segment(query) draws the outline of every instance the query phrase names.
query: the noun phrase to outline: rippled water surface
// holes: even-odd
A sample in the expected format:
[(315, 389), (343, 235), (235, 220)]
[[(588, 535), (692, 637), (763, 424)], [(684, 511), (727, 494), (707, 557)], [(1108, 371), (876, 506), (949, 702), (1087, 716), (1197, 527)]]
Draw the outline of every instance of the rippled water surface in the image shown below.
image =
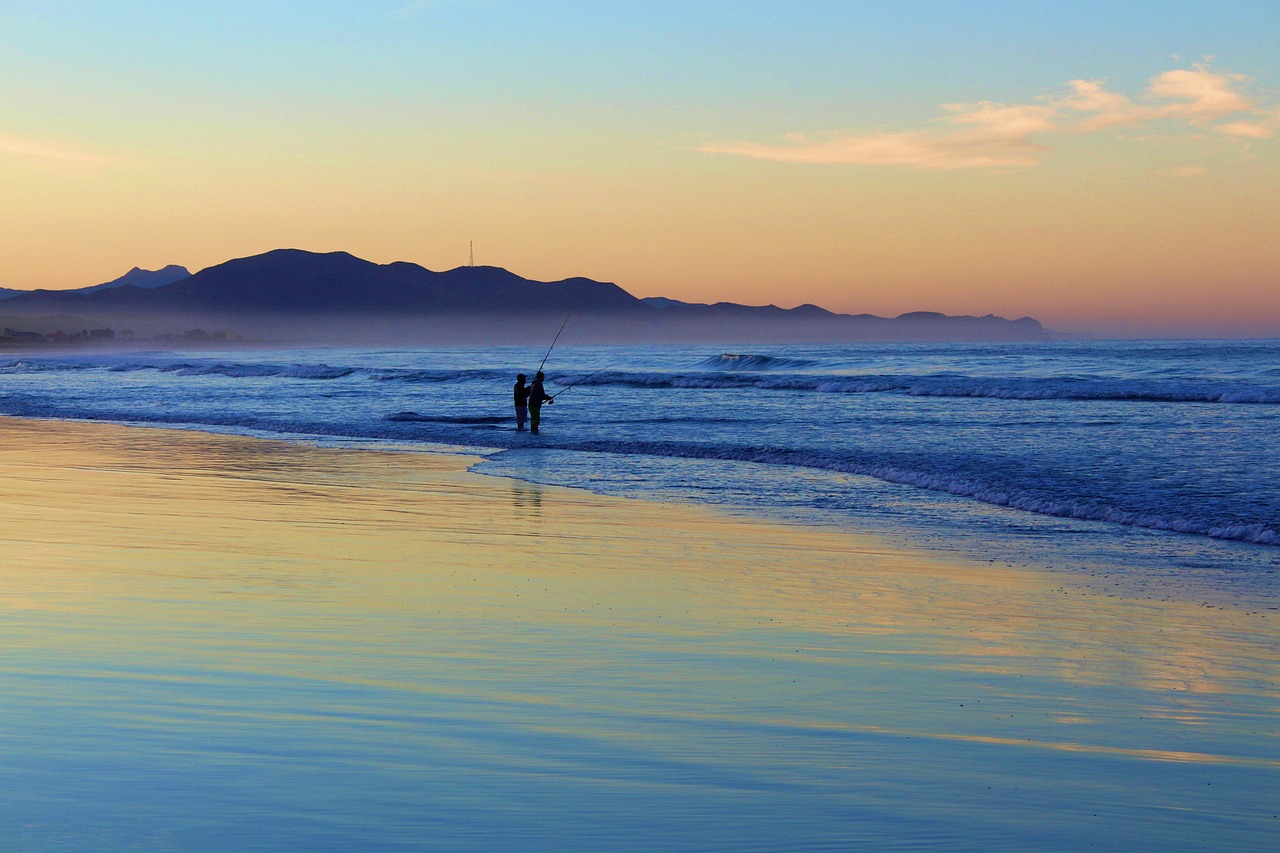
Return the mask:
[(10, 357), (0, 361), (0, 413), (158, 424), (342, 442), (380, 442), (420, 448), (460, 448), (487, 456), (479, 471), (611, 493), (730, 505), (765, 515), (888, 533), (922, 545), (981, 558), (1128, 573), (1132, 582), (1171, 575), (1216, 589), (1246, 577), (1268, 597), (1280, 562), (1280, 455), (1272, 450), (1280, 423), (1280, 341), (750, 347), (740, 352), (682, 347), (557, 347), (547, 360), (548, 390), (561, 394), (538, 438), (514, 431), (509, 389), (516, 371), (532, 374), (545, 352), (510, 349), (384, 350), (299, 350)]
[[(1191, 399), (914, 394), (925, 375), (971, 389), (1014, 389), (1007, 374), (1074, 387), (1054, 357), (1105, 383), (1114, 355), (1027, 354), (1016, 348), (782, 350), (748, 354), (654, 350), (616, 376), (621, 349), (557, 350), (554, 391), (567, 387), (537, 439), (510, 429), (509, 374), (542, 356), (512, 351), (218, 353), (12, 359), (0, 377), (0, 405), (9, 413), (285, 436), (285, 442), (33, 420), (0, 422), (4, 558), (0, 581), (0, 848), (43, 850), (422, 850), (1270, 849), (1277, 839), (1279, 644), (1275, 627), (1272, 456), (1264, 448), (1274, 402), (1224, 399), (1270, 394), (1267, 346), (1240, 360), (1209, 351), (1196, 372), (1161, 353), (1145, 371)], [(756, 516), (797, 518), (813, 526), (774, 527), (548, 488), (548, 481), (622, 494), (728, 505)], [(398, 451), (449, 447), (482, 453), (477, 469), (520, 478), (470, 477), (453, 460)], [(1096, 509), (1194, 518), (1204, 530), (1094, 516)], [(848, 390), (862, 374), (908, 377), (897, 390)], [(1080, 500), (1083, 519), (1017, 500)], [(887, 540), (828, 532), (828, 526), (889, 534)], [(903, 542), (951, 562), (923, 563)]]

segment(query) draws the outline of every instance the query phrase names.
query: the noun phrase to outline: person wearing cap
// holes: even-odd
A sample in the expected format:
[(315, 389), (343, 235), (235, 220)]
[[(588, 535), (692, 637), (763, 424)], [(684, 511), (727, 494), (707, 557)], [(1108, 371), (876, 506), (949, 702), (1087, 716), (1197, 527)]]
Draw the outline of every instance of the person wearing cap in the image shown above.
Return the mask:
[[(518, 431), (524, 431), (528, 412), (528, 403), (531, 389), (525, 385), (526, 378), (525, 374), (518, 374), (514, 387), (514, 404)], [(534, 431), (536, 432), (536, 425)]]

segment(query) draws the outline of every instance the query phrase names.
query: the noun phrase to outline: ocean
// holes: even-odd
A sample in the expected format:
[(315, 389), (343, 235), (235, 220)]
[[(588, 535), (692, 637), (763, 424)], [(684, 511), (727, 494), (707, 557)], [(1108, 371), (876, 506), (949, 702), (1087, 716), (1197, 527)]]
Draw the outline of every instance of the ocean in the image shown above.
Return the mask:
[[(1207, 341), (691, 346), (559, 346), (555, 348), (285, 349), (0, 355), (0, 414), (98, 421), (264, 436), (302, 442), (479, 455), (479, 473), (660, 501), (706, 503), (765, 518), (875, 533), (904, 546), (993, 562), (1080, 573), (1127, 590), (1251, 602), (1274, 609), (1280, 571), (1280, 340)], [(532, 375), (546, 354), (547, 392), (557, 395), (539, 435), (515, 431), (510, 388), (518, 371)]]
[[(296, 349), (0, 355), (0, 413), (34, 419), (1, 422), (0, 725), (0, 848), (43, 850), (1008, 850), (1261, 850), (1277, 846), (1277, 608), (1280, 603), (1280, 341), (698, 347), (556, 346), (545, 362), (552, 403), (537, 436), (514, 430), (511, 383), (537, 369), (546, 349)], [(93, 421), (196, 431), (126, 430), (38, 420)], [(607, 500), (532, 484), (560, 485), (643, 501)], [(665, 504), (713, 505), (716, 512), (672, 511)], [(248, 443), (209, 432), (284, 439)]]

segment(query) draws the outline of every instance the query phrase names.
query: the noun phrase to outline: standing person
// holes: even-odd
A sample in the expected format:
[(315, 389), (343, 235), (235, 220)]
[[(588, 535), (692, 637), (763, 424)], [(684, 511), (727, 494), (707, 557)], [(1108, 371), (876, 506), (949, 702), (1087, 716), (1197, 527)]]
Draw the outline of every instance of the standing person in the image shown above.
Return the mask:
[(553, 398), (546, 394), (544, 388), (544, 373), (540, 371), (535, 374), (534, 380), (529, 389), (528, 404), (530, 419), (530, 431), (535, 434), (539, 433), (540, 412), (543, 401), (553, 405)]
[(526, 378), (525, 374), (518, 374), (513, 390), (514, 394), (514, 404), (518, 431), (524, 431), (528, 412), (528, 403), (531, 389), (525, 385)]

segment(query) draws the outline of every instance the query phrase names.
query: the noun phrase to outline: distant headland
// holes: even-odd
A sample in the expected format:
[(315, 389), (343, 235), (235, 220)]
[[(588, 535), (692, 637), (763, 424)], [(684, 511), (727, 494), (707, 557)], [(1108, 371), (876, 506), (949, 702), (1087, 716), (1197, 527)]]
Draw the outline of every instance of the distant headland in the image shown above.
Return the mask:
[(574, 317), (572, 340), (579, 342), (787, 343), (794, 342), (1026, 341), (1052, 338), (1037, 320), (915, 312), (892, 318), (835, 313), (811, 304), (789, 309), (731, 303), (700, 304), (659, 297), (637, 298), (613, 283), (578, 277), (551, 282), (533, 281), (496, 266), (465, 266), (438, 273), (407, 261), (379, 265), (344, 252), (318, 253), (294, 249), (280, 249), (232, 260), (193, 273), (175, 264), (153, 272), (135, 268), (115, 280), (68, 291), (0, 289), (0, 348), (154, 341), (165, 343), (231, 343), (248, 341), (285, 344), (458, 343), (523, 343), (542, 340), (554, 318)]

